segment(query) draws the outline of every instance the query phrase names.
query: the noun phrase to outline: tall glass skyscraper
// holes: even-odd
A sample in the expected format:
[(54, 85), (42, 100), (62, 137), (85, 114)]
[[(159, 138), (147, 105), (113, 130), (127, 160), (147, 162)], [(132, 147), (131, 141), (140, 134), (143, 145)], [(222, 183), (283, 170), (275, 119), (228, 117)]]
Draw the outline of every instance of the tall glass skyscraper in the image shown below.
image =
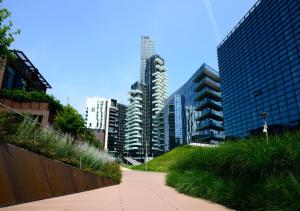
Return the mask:
[(140, 51), (140, 81), (141, 83), (145, 83), (145, 72), (147, 59), (148, 59), (155, 54), (155, 43), (153, 39), (152, 39), (148, 36), (141, 36)]
[(223, 117), (221, 103), (221, 98), (220, 81), (218, 72), (206, 64), (204, 63), (183, 86), (178, 89), (170, 96), (167, 99), (164, 106), (164, 126), (165, 148), (165, 152), (181, 144), (187, 144), (192, 142), (216, 144), (223, 140), (224, 136), (223, 127)]
[(257, 132), (262, 133), (263, 120), (262, 113), (267, 111), (268, 115), (267, 120), (270, 130), (278, 131), (286, 127), (295, 127), (299, 125), (300, 117), (300, 0), (259, 0), (218, 47), (218, 58), (221, 81), (222, 95), (222, 102), (224, 114), (224, 120), (226, 137), (243, 137)]

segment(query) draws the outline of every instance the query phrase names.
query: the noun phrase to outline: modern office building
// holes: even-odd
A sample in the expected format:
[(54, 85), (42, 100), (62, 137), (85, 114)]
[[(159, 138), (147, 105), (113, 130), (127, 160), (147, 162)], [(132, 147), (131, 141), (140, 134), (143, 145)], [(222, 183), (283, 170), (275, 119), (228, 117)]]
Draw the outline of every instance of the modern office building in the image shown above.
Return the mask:
[(121, 158), (125, 157), (124, 156), (124, 152), (125, 138), (125, 127), (126, 111), (128, 106), (123, 104), (118, 103), (117, 105), (118, 115), (118, 123), (117, 144), (117, 155)]
[(125, 105), (119, 104), (118, 105), (117, 100), (111, 99), (106, 99), (99, 97), (88, 97), (86, 100), (86, 108), (85, 123), (87, 128), (93, 129), (95, 133), (97, 138), (103, 145), (105, 150), (106, 150), (111, 154), (116, 157), (120, 157), (123, 152), (123, 147), (121, 151), (120, 146), (124, 146), (124, 140), (125, 134), (124, 130), (125, 112), (124, 107), (126, 107)]
[(264, 122), (262, 115), (263, 111), (268, 113), (267, 121), (269, 126), (269, 130), (277, 131), (283, 128), (290, 127), (295, 127), (299, 125), (300, 115), (300, 0), (275, 1), (265, 0), (259, 0), (220, 44), (217, 49), (222, 91), (222, 102), (224, 114), (224, 121), (226, 137), (244, 137), (257, 132), (262, 133), (262, 129)]
[[(131, 157), (136, 160), (142, 161), (144, 159), (146, 151), (149, 147), (149, 140), (147, 134), (151, 131), (148, 131), (147, 124), (148, 119), (146, 115), (147, 95), (146, 96), (147, 91), (147, 87), (144, 83), (136, 82), (131, 86), (131, 90), (129, 92), (129, 101), (130, 105), (129, 105), (126, 113), (125, 134), (125, 139), (124, 156)], [(147, 143), (147, 148), (146, 146)]]
[(217, 144), (224, 139), (223, 119), (221, 101), (220, 79), (218, 72), (206, 64), (204, 63), (185, 84), (173, 93), (166, 101), (164, 107), (164, 125), (165, 147), (166, 151), (170, 150), (179, 145), (193, 143), (202, 143)]
[(147, 59), (148, 59), (153, 55), (155, 54), (155, 43), (153, 39), (152, 39), (148, 36), (141, 36), (141, 40), (140, 47), (141, 45), (140, 54), (140, 81), (141, 83), (145, 83), (145, 72)]

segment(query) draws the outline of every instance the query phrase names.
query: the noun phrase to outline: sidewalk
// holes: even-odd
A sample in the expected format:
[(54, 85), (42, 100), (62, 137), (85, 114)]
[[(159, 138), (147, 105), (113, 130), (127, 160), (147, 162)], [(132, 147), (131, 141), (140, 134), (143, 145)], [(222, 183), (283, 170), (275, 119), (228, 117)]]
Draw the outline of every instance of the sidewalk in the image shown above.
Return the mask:
[(165, 174), (159, 173), (140, 172), (123, 169), (123, 182), (119, 185), (112, 186), (100, 189), (80, 193), (49, 199), (4, 208), (0, 209), (2, 211), (27, 211), (31, 210), (38, 211), (97, 211), (101, 210), (106, 211), (169, 211), (173, 210), (184, 211), (197, 211), (201, 210), (210, 211), (227, 210), (223, 206), (209, 202), (208, 201), (191, 197), (178, 193), (174, 189), (167, 186), (164, 183)]

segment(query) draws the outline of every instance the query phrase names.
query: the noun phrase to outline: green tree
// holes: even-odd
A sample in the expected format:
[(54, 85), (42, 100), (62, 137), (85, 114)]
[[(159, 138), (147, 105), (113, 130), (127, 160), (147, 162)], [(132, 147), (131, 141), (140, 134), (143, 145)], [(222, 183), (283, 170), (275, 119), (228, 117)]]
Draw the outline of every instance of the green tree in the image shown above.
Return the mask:
[(89, 144), (94, 146), (102, 150), (104, 148), (102, 144), (96, 139), (96, 135), (94, 133), (91, 129), (85, 128), (84, 132), (81, 134), (80, 135), (79, 139), (82, 141), (88, 142)]
[(72, 135), (73, 137), (77, 138), (80, 134), (84, 134), (85, 130), (86, 130), (85, 125), (84, 119), (83, 118), (72, 106), (68, 104), (68, 105), (64, 107), (61, 111), (59, 111), (55, 117), (54, 126), (54, 128), (63, 132), (63, 133), (67, 133)]
[(2, 0), (0, 0), (0, 58), (2, 59), (9, 55), (9, 47), (14, 40), (14, 36), (20, 33), (20, 30), (12, 31), (11, 29), (13, 25), (11, 21), (10, 20), (6, 20), (10, 17), (11, 13), (5, 8), (3, 8), (2, 4)]

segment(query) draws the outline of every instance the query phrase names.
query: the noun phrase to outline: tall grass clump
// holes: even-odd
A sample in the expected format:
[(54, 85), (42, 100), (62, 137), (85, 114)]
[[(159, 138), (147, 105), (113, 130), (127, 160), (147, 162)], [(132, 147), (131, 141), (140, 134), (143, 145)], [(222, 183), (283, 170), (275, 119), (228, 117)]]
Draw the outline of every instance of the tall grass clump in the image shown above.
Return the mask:
[[(0, 121), (0, 139), (1, 139), (15, 145), (46, 156), (54, 159), (83, 169), (100, 176), (105, 176), (119, 183), (121, 179), (121, 174), (119, 166), (114, 160), (114, 158), (105, 151), (101, 151), (97, 148), (85, 142), (83, 143), (74, 141), (72, 137), (67, 134), (63, 134), (42, 127), (28, 118), (23, 118), (20, 123), (20, 119), (16, 119), (15, 123), (5, 121), (13, 118), (8, 115), (4, 117), (1, 114)], [(18, 128), (11, 131), (4, 130), (5, 125), (9, 125), (12, 124)], [(16, 115), (9, 115), (14, 116)]]
[(170, 171), (167, 176), (167, 184), (174, 187), (179, 191), (185, 193), (195, 196), (208, 199), (232, 208), (240, 210), (300, 210), (300, 131), (294, 131), (271, 137), (268, 142), (264, 137), (253, 137), (243, 141), (226, 143), (216, 148), (201, 148), (188, 152), (170, 166)]

